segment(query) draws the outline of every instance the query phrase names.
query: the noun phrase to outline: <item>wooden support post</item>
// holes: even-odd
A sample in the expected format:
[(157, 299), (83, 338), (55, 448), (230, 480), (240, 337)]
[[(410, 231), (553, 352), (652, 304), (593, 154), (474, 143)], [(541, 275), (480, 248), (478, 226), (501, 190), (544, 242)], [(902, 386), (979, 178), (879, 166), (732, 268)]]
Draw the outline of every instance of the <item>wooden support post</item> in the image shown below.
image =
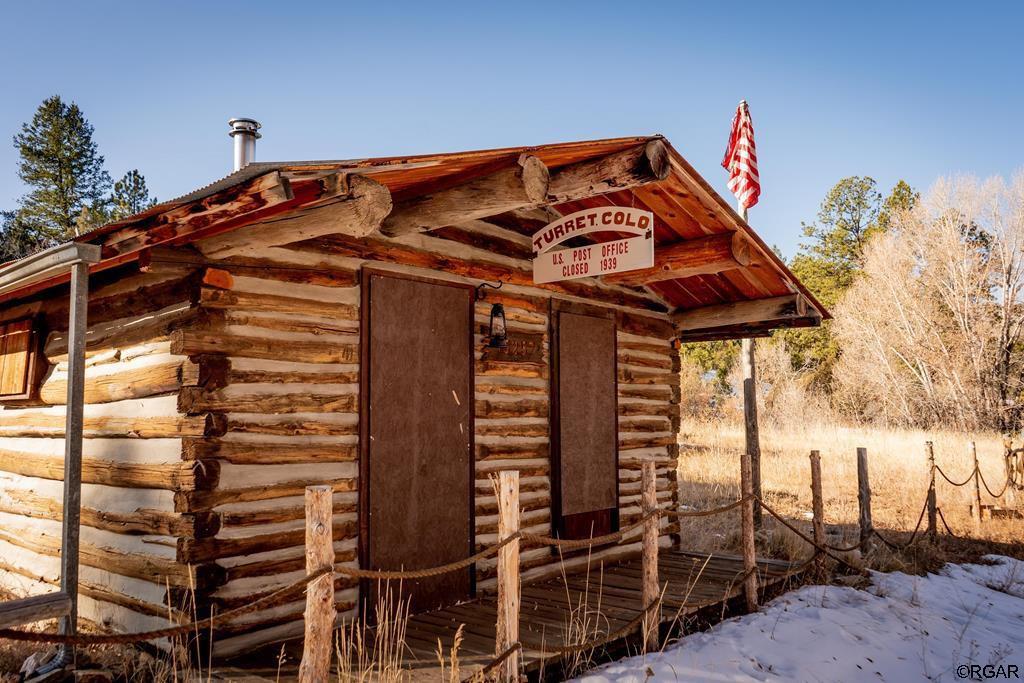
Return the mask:
[[(304, 683), (318, 683), (330, 679), (330, 664), (333, 651), (333, 633), (336, 614), (334, 596), (334, 577), (332, 572), (309, 583), (306, 588), (305, 631), (302, 659), (299, 670), (299, 682)], [(305, 531), (306, 570), (309, 575), (327, 566), (333, 569), (335, 558), (332, 535), (332, 510), (333, 488), (327, 485), (305, 487)]]
[[(499, 550), (497, 569), (497, 615), (495, 657), (499, 657), (519, 641), (520, 587), (520, 540), (514, 540)], [(520, 531), (519, 474), (517, 470), (499, 472), (499, 506), (498, 537), (500, 541)], [(520, 665), (520, 651), (516, 651), (505, 660), (497, 671), (497, 680), (504, 682), (518, 681)]]
[(928, 522), (927, 531), (930, 538), (935, 539), (937, 535), (937, 511), (936, 488), (936, 470), (933, 443), (927, 440), (925, 447), (929, 470), (929, 485), (927, 497)]
[(871, 551), (872, 543), (873, 525), (871, 507), (871, 492), (869, 479), (867, 449), (859, 446), (856, 451), (857, 455), (858, 487), (860, 549), (863, 554)]
[[(660, 600), (658, 568), (658, 541), (661, 517), (653, 516), (644, 523), (642, 550), (642, 607), (646, 609)], [(647, 460), (642, 463), (642, 513), (646, 516), (657, 510), (656, 470), (654, 461)], [(645, 615), (643, 621), (644, 644), (647, 651), (656, 651), (659, 646), (660, 606), (650, 609)]]
[(811, 450), (810, 455), (813, 526), (813, 539), (816, 545), (815, 552), (815, 559), (816, 571), (819, 578), (824, 575), (825, 567), (825, 555), (817, 548), (823, 546), (825, 542), (824, 519), (824, 507), (822, 489), (820, 454), (818, 450)]
[[(757, 505), (756, 501), (751, 498), (741, 506), (741, 531), (745, 577), (744, 584), (744, 590), (747, 610), (751, 612), (756, 611), (758, 607), (758, 582), (756, 556), (754, 517), (754, 510)], [(751, 458), (749, 453), (743, 453), (741, 457), (741, 491), (743, 496), (749, 497), (753, 495), (752, 472)]]
[[(755, 339), (745, 337), (742, 341), (743, 399), (746, 451), (750, 455), (751, 465), (752, 491), (759, 499), (762, 493), (761, 482), (759, 431), (757, 409), (756, 373), (755, 358)], [(762, 522), (760, 506), (755, 506), (753, 511), (755, 529), (760, 529)]]
[(973, 514), (976, 532), (980, 534), (983, 518), (983, 513), (981, 505), (980, 474), (979, 463), (977, 454), (976, 443), (972, 441), (968, 445), (970, 455), (971, 455), (974, 468), (974, 495)]
[[(74, 635), (77, 629), (79, 578), (81, 502), (84, 417), (85, 364), (89, 277), (89, 265), (84, 262), (76, 262), (71, 267), (69, 313), (68, 370), (66, 410), (61, 561), (60, 592), (70, 598), (70, 608), (66, 616), (61, 618), (58, 629), (61, 635)], [(74, 646), (64, 646), (62, 656), (72, 653)]]

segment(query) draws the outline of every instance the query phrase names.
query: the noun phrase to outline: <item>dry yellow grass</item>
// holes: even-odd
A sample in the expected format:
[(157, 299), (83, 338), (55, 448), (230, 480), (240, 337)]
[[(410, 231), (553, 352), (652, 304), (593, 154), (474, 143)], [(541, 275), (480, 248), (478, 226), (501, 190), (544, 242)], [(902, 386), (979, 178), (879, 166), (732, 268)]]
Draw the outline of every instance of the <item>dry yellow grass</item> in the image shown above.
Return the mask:
[[(809, 450), (821, 451), (826, 523), (833, 543), (846, 544), (857, 539), (857, 494), (856, 447), (868, 448), (875, 526), (894, 539), (905, 539), (918, 520), (929, 482), (924, 443), (932, 440), (937, 463), (953, 480), (965, 480), (974, 467), (967, 444), (975, 441), (981, 468), (989, 484), (997, 491), (1005, 479), (1002, 441), (998, 435), (911, 430), (881, 430), (822, 424), (782, 428), (764, 426), (761, 433), (763, 490), (766, 502), (809, 532), (811, 509)], [(681, 426), (679, 476), (681, 505), (697, 509), (711, 508), (739, 497), (739, 458), (744, 442), (742, 425), (716, 421), (687, 421)], [(883, 547), (870, 561), (874, 567), (921, 570), (947, 559), (965, 559), (990, 550), (1023, 556), (1024, 520), (986, 518), (979, 532), (968, 510), (973, 498), (973, 484), (957, 488), (937, 478), (937, 502), (956, 535), (979, 539), (964, 552), (964, 543), (916, 547), (911, 556), (888, 553)], [(339, 680), (404, 680), (409, 674), (402, 660), (406, 614), (400, 609), (381, 623), (395, 625), (380, 643), (362, 642), (363, 628), (340, 630), (337, 657)], [(118, 680), (178, 680), (185, 671), (203, 677), (202, 665), (197, 666), (190, 661), (203, 659), (184, 644), (169, 655), (155, 657), (122, 647), (84, 649), (87, 658), (115, 672)], [(729, 552), (739, 548), (739, 513), (735, 512), (681, 521), (682, 545), (689, 549)], [(792, 559), (809, 557), (810, 548), (794, 535), (769, 521), (758, 539), (759, 553)], [(582, 640), (601, 629), (598, 616), (582, 611), (568, 615), (567, 633)], [(0, 671), (14, 670), (33, 649), (31, 645), (9, 643), (0, 648)], [(438, 651), (439, 661), (444, 663), (441, 679), (453, 680), (459, 676), (458, 643), (450, 652)], [(995, 500), (982, 490), (982, 502), (1012, 507), (1012, 500)], [(395, 609), (385, 603), (377, 608), (387, 615)], [(589, 654), (577, 669), (589, 663)], [(1024, 505), (1024, 493), (1017, 496)]]
[[(967, 434), (940, 431), (884, 430), (821, 424), (782, 428), (762, 427), (762, 489), (767, 502), (789, 518), (804, 521), (808, 529), (811, 509), (809, 450), (821, 451), (825, 515), (832, 542), (856, 541), (858, 517), (856, 447), (868, 448), (874, 524), (882, 532), (910, 531), (916, 523), (924, 503), (928, 484), (928, 469), (924, 443), (932, 440), (937, 464), (955, 481), (965, 480), (974, 468), (967, 444), (976, 442), (982, 474), (997, 493), (1005, 480), (1002, 440), (996, 433)], [(743, 428), (739, 424), (691, 421), (682, 424), (679, 472), (681, 504), (697, 508), (711, 507), (739, 496), (739, 457), (744, 445)], [(1022, 520), (986, 519), (979, 534), (970, 515), (974, 483), (957, 488), (937, 477), (937, 503), (955, 534), (999, 544), (1017, 544), (1024, 529)], [(720, 550), (738, 548), (738, 513), (684, 522), (683, 545), (704, 550)], [(791, 558), (806, 557), (808, 548), (790, 533), (764, 534), (759, 540), (760, 551)], [(1012, 500), (994, 500), (982, 489), (982, 504), (1012, 505)]]

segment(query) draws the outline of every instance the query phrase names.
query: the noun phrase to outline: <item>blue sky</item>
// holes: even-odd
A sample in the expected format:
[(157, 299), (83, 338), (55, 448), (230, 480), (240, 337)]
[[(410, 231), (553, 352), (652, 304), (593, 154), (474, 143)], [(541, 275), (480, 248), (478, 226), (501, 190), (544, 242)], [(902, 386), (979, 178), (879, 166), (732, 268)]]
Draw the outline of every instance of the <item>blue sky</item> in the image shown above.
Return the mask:
[(11, 138), (44, 98), (55, 93), (78, 103), (96, 128), (96, 138), (114, 178), (137, 166), (159, 198), (173, 198), (227, 173), (231, 162), (227, 118), (250, 115), (265, 125), (256, 155), (259, 160), (334, 158), (437, 152), (662, 132), (724, 196), (726, 177), (719, 165), (736, 102), (745, 97), (752, 108), (762, 180), (762, 197), (749, 216), (756, 230), (791, 256), (800, 240), (800, 221), (813, 220), (824, 192), (843, 175), (872, 175), (885, 190), (901, 177), (922, 190), (943, 174), (1009, 175), (1024, 164), (1024, 138), (1017, 133), (1024, 96), (1023, 59), (1017, 51), (1024, 10), (1011, 3), (773, 3), (615, 2), (415, 3), (251, 2), (240, 4), (206, 2), (23, 2), (3, 4), (4, 34), (0, 53), (0, 208), (11, 208), (22, 193)]

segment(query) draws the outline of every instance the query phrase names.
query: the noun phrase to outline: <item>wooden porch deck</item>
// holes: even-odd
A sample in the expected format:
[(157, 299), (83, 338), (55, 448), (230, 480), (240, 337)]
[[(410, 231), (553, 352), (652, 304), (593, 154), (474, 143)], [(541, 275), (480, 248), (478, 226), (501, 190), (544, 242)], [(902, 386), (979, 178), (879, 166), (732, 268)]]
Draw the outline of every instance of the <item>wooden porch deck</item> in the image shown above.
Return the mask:
[[(607, 565), (591, 567), (590, 574), (580, 573), (523, 585), (520, 625), (521, 640), (525, 643), (565, 644), (570, 611), (586, 604), (592, 620), (601, 624), (600, 633), (613, 634), (628, 624), (637, 616), (641, 601), (641, 560), (638, 556)], [(494, 660), (496, 601), (493, 595), (486, 596), (444, 609), (411, 616), (407, 626), (406, 642), (408, 649), (405, 662), (412, 668), (412, 679), (425, 681), (440, 679), (436, 652), (439, 638), (447, 653), (460, 625), (464, 625), (462, 643), (458, 652), (462, 679)], [(687, 617), (707, 608), (722, 605), (742, 593), (743, 558), (728, 555), (706, 554), (663, 548), (659, 555), (659, 579), (666, 587), (662, 612), (662, 623)], [(302, 641), (290, 641), (285, 648), (288, 661), (280, 671), (276, 665), (221, 667), (215, 668), (213, 680), (294, 681), (302, 650)], [(795, 565), (777, 560), (759, 559), (759, 578), (762, 589), (777, 587), (796, 573)], [(560, 657), (525, 646), (522, 657), (525, 671), (532, 672), (555, 666)], [(611, 648), (623, 645), (624, 641), (610, 642), (605, 635), (600, 645)], [(272, 660), (280, 653), (280, 646), (272, 647)], [(246, 658), (251, 661), (267, 658)]]

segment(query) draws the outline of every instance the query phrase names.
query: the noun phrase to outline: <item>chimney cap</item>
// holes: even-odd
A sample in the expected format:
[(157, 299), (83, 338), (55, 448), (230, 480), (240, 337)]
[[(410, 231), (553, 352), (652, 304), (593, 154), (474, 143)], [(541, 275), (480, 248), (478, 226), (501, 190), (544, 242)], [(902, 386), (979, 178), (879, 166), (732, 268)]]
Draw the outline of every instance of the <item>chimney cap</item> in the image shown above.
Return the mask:
[(232, 128), (228, 135), (232, 137), (239, 134), (247, 134), (251, 135), (256, 139), (261, 138), (261, 134), (257, 131), (262, 127), (260, 123), (254, 119), (242, 117), (229, 119), (228, 123)]

